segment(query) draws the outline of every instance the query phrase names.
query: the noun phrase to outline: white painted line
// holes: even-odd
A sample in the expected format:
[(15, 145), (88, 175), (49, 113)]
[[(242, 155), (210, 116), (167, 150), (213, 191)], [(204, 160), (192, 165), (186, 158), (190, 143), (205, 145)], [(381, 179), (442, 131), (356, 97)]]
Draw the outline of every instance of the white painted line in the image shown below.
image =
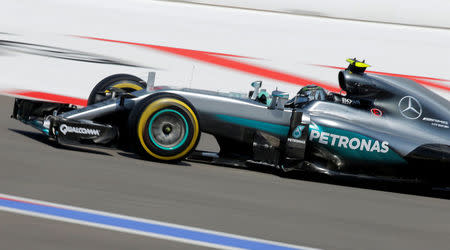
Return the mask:
[(14, 196), (0, 193), (0, 210), (10, 212), (31, 216), (88, 226), (139, 235), (184, 243), (207, 247), (226, 249), (312, 249), (307, 247), (260, 239), (231, 234), (198, 228), (134, 217), (71, 206)]

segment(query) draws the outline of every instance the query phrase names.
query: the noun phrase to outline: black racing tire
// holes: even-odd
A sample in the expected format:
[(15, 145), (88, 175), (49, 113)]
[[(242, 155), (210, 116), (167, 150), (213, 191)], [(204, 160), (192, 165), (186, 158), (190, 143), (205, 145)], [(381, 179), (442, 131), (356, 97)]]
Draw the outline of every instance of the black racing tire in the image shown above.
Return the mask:
[(196, 147), (200, 138), (200, 126), (197, 112), (192, 104), (188, 101), (180, 96), (168, 93), (162, 93), (150, 96), (138, 103), (131, 112), (128, 119), (128, 129), (130, 133), (130, 138), (137, 152), (146, 158), (153, 160), (167, 162), (176, 162), (185, 159)]
[(133, 75), (127, 74), (117, 74), (106, 77), (102, 80), (94, 87), (89, 96), (87, 105), (91, 105), (98, 102), (106, 100), (104, 97), (98, 95), (98, 93), (107, 91), (109, 88), (113, 87), (117, 88), (122, 89), (129, 93), (146, 88), (147, 86), (146, 82), (139, 78)]

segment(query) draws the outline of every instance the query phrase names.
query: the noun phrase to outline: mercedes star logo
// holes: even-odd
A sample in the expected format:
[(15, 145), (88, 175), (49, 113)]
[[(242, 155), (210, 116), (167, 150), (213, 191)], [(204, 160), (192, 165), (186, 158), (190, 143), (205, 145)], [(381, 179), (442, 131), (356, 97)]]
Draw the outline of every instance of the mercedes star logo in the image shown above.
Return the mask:
[(406, 96), (400, 99), (398, 106), (400, 112), (405, 118), (410, 119), (416, 119), (420, 117), (422, 113), (422, 109), (421, 105), (417, 99), (411, 96)]

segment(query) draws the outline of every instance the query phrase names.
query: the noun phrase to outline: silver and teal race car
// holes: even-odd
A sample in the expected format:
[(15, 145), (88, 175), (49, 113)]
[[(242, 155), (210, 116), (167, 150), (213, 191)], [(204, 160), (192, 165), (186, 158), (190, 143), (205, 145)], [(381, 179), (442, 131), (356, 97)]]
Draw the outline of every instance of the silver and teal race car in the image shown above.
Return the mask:
[[(248, 95), (226, 94), (210, 91), (183, 88), (179, 89), (154, 85), (154, 73), (150, 73), (148, 82), (131, 75), (121, 74), (110, 76), (98, 83), (89, 97), (87, 107), (79, 108), (72, 105), (20, 99), (16, 99), (12, 117), (33, 126), (61, 144), (116, 146), (135, 151), (152, 160), (172, 162), (186, 159), (241, 166), (256, 165), (269, 165), (284, 171), (294, 170), (316, 172), (329, 175), (342, 175), (408, 181), (450, 182), (450, 102), (416, 83), (407, 79), (364, 73), (368, 65), (355, 59), (350, 59), (348, 68), (339, 72), (338, 78), (341, 89), (347, 94), (331, 93), (318, 86), (305, 86), (290, 100), (288, 94), (277, 90), (269, 94), (261, 89), (261, 81), (252, 83), (253, 89)], [(195, 150), (202, 132), (215, 136), (220, 147), (220, 152), (201, 152)]]

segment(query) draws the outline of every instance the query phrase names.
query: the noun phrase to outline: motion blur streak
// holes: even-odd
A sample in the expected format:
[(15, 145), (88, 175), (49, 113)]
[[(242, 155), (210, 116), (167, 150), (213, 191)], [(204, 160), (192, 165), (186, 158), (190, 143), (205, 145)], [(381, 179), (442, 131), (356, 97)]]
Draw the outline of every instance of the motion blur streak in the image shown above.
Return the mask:
[(87, 106), (87, 100), (85, 99), (60, 95), (42, 92), (37, 91), (17, 90), (8, 90), (0, 92), (0, 94), (2, 94), (14, 96), (26, 97), (30, 99), (36, 99), (54, 102), (60, 103), (71, 104), (81, 106)]
[(260, 239), (252, 238), (195, 228), (132, 217), (92, 210), (29, 199), (4, 194), (0, 194), (0, 210), (32, 216), (102, 228), (157, 238), (186, 243), (195, 245), (225, 249), (312, 249), (306, 247), (286, 244), (278, 242), (268, 241)]
[(84, 37), (84, 38), (102, 41), (120, 43), (145, 47), (150, 48), (169, 53), (186, 57), (200, 61), (247, 73), (268, 78), (302, 86), (311, 85), (316, 85), (339, 93), (340, 89), (323, 83), (306, 78), (289, 74), (258, 66), (221, 57), (211, 53), (201, 51), (189, 50), (185, 49), (162, 46), (130, 42), (91, 37)]

